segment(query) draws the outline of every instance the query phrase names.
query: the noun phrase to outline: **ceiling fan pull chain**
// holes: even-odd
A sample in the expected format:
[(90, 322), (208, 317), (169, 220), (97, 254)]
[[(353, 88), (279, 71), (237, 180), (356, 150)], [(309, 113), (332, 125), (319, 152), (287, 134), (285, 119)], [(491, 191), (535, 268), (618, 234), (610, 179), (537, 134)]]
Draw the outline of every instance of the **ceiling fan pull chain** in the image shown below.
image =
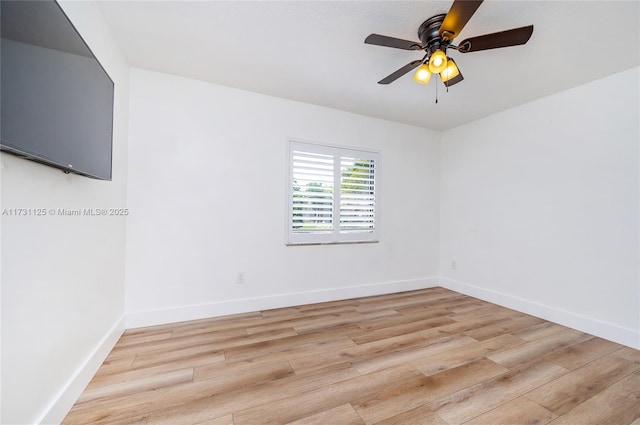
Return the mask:
[(438, 101), (438, 84), (435, 84), (436, 88), (436, 93), (435, 102), (437, 105)]

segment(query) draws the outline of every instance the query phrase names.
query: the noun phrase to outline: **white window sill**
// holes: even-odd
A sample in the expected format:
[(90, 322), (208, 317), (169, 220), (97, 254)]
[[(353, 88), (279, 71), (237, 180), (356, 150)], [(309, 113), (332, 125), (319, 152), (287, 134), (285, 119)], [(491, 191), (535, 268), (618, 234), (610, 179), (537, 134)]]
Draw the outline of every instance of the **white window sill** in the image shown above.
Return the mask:
[(357, 244), (374, 244), (379, 243), (379, 240), (369, 240), (365, 241), (343, 241), (321, 242), (287, 242), (285, 246), (294, 246), (325, 245), (334, 245)]

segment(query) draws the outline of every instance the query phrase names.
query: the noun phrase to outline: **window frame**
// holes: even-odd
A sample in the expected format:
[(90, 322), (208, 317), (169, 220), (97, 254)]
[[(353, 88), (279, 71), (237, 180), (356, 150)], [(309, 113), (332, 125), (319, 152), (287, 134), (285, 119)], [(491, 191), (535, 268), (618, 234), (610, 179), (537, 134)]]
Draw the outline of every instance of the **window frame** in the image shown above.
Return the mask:
[[(331, 144), (294, 138), (288, 138), (287, 143), (286, 204), (286, 245), (315, 245), (361, 243), (379, 243), (380, 211), (380, 192), (379, 188), (381, 155), (380, 151), (366, 148)], [(293, 155), (296, 150), (314, 154), (329, 155), (333, 156), (333, 189), (332, 230), (326, 233), (300, 233), (294, 232), (293, 223), (294, 216), (293, 203), (294, 198)], [(374, 187), (373, 212), (373, 229), (369, 231), (341, 231), (340, 226), (341, 213), (340, 209), (341, 191), (341, 160), (344, 156), (348, 158), (369, 159), (374, 161), (374, 172), (373, 183)]]

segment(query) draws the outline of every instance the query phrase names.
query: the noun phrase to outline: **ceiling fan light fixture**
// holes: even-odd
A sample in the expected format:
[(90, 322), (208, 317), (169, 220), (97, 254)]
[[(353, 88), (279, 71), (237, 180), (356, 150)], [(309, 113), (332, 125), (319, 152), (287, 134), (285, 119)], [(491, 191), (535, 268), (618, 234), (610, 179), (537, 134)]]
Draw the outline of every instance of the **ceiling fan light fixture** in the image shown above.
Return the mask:
[[(465, 39), (457, 45), (453, 44), (454, 40), (461, 32), (484, 0), (454, 0), (446, 14), (440, 14), (432, 16), (423, 22), (418, 29), (419, 42), (391, 37), (373, 33), (365, 38), (364, 43), (406, 50), (423, 50), (426, 56), (421, 60), (415, 60), (400, 68), (378, 82), (378, 84), (389, 84), (420, 66), (413, 79), (421, 84), (426, 84), (431, 74), (439, 74), (443, 82), (447, 88), (464, 80), (463, 76), (454, 61), (446, 56), (447, 49), (451, 48), (462, 54), (473, 52), (527, 44), (533, 32), (534, 26), (530, 25), (473, 37)], [(422, 71), (426, 67), (429, 71)]]
[(421, 84), (428, 84), (432, 74), (429, 69), (429, 66), (425, 64), (421, 64), (418, 68), (414, 75), (413, 80)]
[(438, 74), (444, 70), (447, 66), (447, 58), (444, 52), (440, 50), (436, 50), (431, 56), (429, 60), (429, 71), (433, 74)]
[(443, 71), (441, 71), (440, 76), (443, 82), (446, 82), (451, 79), (454, 78), (460, 74), (460, 72), (454, 60), (450, 58), (447, 58), (447, 65)]

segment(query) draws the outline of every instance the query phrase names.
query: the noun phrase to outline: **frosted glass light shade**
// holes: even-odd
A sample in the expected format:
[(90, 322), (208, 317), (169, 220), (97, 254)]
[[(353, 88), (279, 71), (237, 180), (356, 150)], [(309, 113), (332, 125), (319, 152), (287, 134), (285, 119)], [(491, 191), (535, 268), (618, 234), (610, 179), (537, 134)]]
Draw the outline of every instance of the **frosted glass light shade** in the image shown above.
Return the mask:
[(460, 73), (459, 69), (455, 63), (452, 59), (448, 59), (446, 68), (440, 73), (441, 78), (443, 82), (446, 82), (451, 79), (459, 75)]
[(429, 69), (429, 67), (425, 64), (421, 64), (416, 71), (413, 77), (414, 81), (415, 81), (421, 84), (428, 84), (432, 74)]
[(429, 60), (429, 71), (434, 74), (440, 73), (446, 68), (447, 64), (447, 58), (444, 52), (438, 50), (432, 54)]

